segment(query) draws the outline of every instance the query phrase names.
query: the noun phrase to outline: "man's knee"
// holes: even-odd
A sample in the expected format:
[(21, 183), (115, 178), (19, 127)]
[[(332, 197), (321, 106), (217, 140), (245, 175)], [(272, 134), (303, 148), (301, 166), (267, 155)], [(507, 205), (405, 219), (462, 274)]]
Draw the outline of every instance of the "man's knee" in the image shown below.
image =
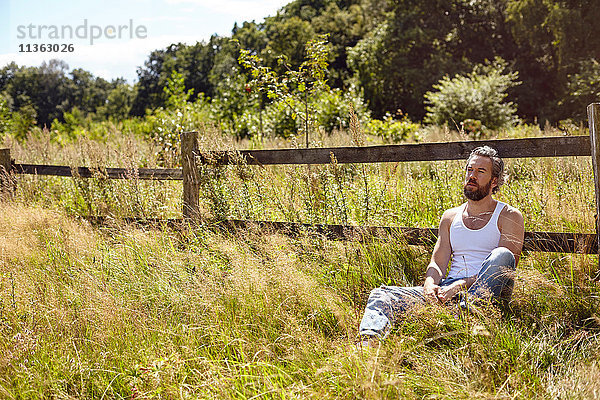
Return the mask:
[(367, 302), (366, 309), (378, 310), (382, 312), (386, 311), (387, 309), (391, 309), (391, 305), (393, 302), (389, 292), (383, 287), (378, 287), (371, 290)]
[(383, 297), (387, 296), (387, 295), (386, 291), (382, 288), (380, 287), (376, 287), (378, 288), (375, 288), (370, 291), (369, 299), (380, 299)]
[(493, 250), (490, 254), (490, 258), (491, 264), (498, 266), (509, 267), (514, 270), (516, 264), (514, 255), (508, 248), (504, 247), (498, 247)]

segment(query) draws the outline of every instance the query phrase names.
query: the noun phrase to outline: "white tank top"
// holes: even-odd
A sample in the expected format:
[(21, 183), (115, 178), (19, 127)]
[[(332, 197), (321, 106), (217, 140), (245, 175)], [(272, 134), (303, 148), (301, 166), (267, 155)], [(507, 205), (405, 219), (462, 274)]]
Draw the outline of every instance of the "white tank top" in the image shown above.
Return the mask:
[(505, 204), (497, 200), (497, 205), (489, 221), (483, 228), (475, 230), (469, 229), (464, 225), (462, 216), (467, 204), (464, 204), (454, 218), (450, 227), (450, 240), (452, 251), (452, 256), (451, 267), (447, 279), (453, 278), (458, 279), (473, 276), (478, 274), (485, 259), (494, 248), (498, 247), (501, 234), (498, 228), (498, 218)]

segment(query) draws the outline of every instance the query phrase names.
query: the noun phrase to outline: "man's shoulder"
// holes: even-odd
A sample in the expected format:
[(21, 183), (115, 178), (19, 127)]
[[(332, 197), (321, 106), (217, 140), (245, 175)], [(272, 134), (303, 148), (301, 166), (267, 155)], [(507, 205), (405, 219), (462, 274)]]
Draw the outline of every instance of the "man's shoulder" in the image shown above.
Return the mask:
[(441, 218), (441, 222), (449, 222), (449, 223), (453, 220), (456, 215), (462, 211), (464, 204), (459, 205), (459, 206), (452, 208), (449, 209), (444, 212)]
[(463, 209), (464, 205), (464, 203), (460, 205), (446, 210), (443, 214), (442, 218), (445, 217), (452, 216), (452, 217), (454, 216)]
[(500, 214), (500, 217), (520, 217), (522, 220), (523, 216), (522, 213), (515, 207), (512, 206), (508, 204), (505, 204), (505, 206), (502, 210)]
[(524, 218), (521, 212), (516, 208), (510, 205), (506, 204), (502, 210), (499, 216), (500, 223), (507, 221), (520, 225), (524, 225)]

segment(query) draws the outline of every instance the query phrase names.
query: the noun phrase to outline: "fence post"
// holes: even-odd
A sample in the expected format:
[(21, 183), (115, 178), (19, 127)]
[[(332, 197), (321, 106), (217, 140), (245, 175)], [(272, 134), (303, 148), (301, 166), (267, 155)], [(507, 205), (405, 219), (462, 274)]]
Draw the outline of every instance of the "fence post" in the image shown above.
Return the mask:
[[(600, 103), (593, 103), (588, 105), (587, 109), (590, 135), (591, 145), (591, 152), (595, 186), (596, 206), (596, 214), (595, 216), (597, 241), (600, 249)], [(599, 256), (599, 268), (600, 266), (600, 254)]]
[(197, 131), (195, 131), (181, 133), (181, 155), (183, 174), (183, 215), (184, 219), (188, 219), (197, 220), (199, 213), (199, 190), (200, 180), (198, 168), (195, 157), (198, 151)]
[(11, 163), (10, 149), (0, 149), (0, 196), (3, 201), (10, 198), (13, 192), (12, 166)]

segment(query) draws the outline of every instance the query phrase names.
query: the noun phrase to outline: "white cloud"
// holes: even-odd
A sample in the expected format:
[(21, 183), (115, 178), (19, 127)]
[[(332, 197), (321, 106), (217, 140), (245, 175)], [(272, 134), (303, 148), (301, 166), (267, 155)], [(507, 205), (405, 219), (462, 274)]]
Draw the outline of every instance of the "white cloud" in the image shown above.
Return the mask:
[(278, 9), (289, 3), (292, 0), (164, 0), (169, 4), (192, 4), (206, 8), (216, 13), (227, 14), (233, 16), (238, 22), (254, 20), (261, 20), (270, 15), (274, 15)]
[(140, 23), (165, 22), (187, 22), (194, 19), (193, 17), (189, 16), (169, 16), (165, 15), (163, 16), (156, 16), (141, 18), (139, 20)]

